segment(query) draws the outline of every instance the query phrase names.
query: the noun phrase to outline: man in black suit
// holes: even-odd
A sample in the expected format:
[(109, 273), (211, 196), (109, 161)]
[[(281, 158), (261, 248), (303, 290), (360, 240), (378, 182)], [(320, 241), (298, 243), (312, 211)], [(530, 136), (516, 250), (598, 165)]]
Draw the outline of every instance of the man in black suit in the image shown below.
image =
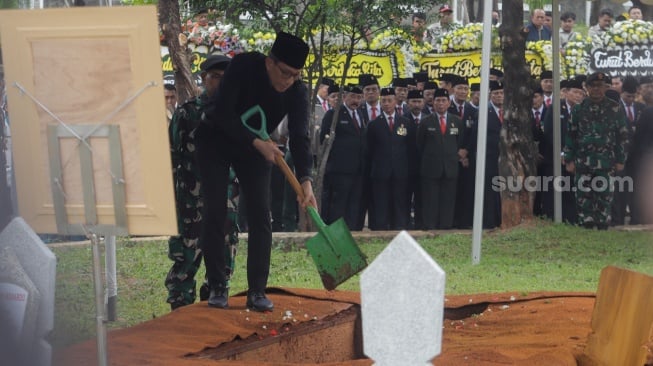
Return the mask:
[[(499, 154), (500, 134), (503, 122), (503, 103), (504, 95), (502, 82), (490, 80), (490, 104), (488, 110), (486, 148), (486, 154), (483, 215), (483, 228), (489, 229), (501, 226), (501, 201), (500, 192), (492, 184), (493, 178), (499, 176), (498, 162), (499, 158)], [(471, 141), (477, 141), (478, 131), (478, 122), (472, 126), (472, 136)], [(468, 144), (470, 150), (470, 154), (476, 157), (476, 143)]]
[(456, 209), (454, 222), (456, 227), (463, 228), (471, 227), (473, 219), (473, 194), (474, 176), (474, 172), (469, 165), (469, 160), (467, 156), (469, 141), (471, 134), (471, 127), (478, 118), (478, 111), (467, 101), (469, 94), (469, 83), (467, 78), (462, 77), (455, 75), (448, 77), (451, 81), (451, 93), (450, 98), (451, 102), (448, 108), (448, 114), (457, 115), (462, 122), (460, 133), (463, 145), (458, 172), (459, 176), (457, 180), (458, 187), (456, 193), (456, 201), (455, 205)]
[[(532, 128), (533, 138), (538, 147), (537, 174), (541, 180), (544, 175), (544, 169), (542, 149), (543, 131), (542, 122), (547, 109), (544, 103), (544, 93), (541, 87), (537, 86), (533, 91), (532, 106), (529, 117), (530, 117)], [(542, 190), (537, 190), (535, 193), (533, 208), (533, 214), (539, 216), (543, 214), (542, 207), (542, 197), (543, 193)]]
[(374, 75), (370, 74), (361, 74), (359, 77), (359, 85), (363, 92), (364, 103), (359, 107), (362, 118), (362, 122), (366, 125), (372, 120), (377, 118), (381, 113), (379, 98), (380, 87), (378, 81)]
[(381, 92), (381, 104), (382, 112), (380, 116), (369, 123), (367, 133), (368, 160), (370, 169), (371, 190), (372, 194), (369, 222), (370, 230), (399, 230), (408, 228), (409, 212), (409, 194), (408, 190), (409, 168), (408, 161), (414, 161), (416, 152), (415, 145), (415, 127), (407, 118), (397, 115), (395, 111), (396, 102), (393, 88), (383, 88)]
[[(635, 124), (642, 112), (647, 107), (642, 103), (635, 101), (639, 86), (638, 81), (632, 76), (626, 76), (622, 82), (622, 91), (620, 95), (620, 103), (626, 117), (626, 121), (628, 129), (628, 141), (632, 142), (635, 130)], [(612, 218), (611, 225), (624, 225), (627, 207), (631, 207), (631, 222), (633, 218), (632, 211), (632, 193), (627, 185), (622, 189), (618, 189), (621, 187), (615, 186), (614, 195), (611, 214)], [(630, 176), (632, 169), (626, 157), (626, 169), (615, 173), (615, 177), (625, 177)], [(630, 151), (630, 142), (626, 148), (626, 152)]]
[(329, 110), (323, 118), (320, 133), (320, 139), (322, 143), (328, 134), (334, 139), (327, 162), (323, 186), (322, 216), (328, 225), (343, 216), (348, 227), (352, 230), (359, 231), (363, 229), (364, 219), (361, 214), (361, 202), (363, 186), (365, 139), (365, 128), (358, 113), (363, 93), (359, 86), (348, 85), (344, 87), (343, 103), (337, 112), (339, 115), (332, 135), (331, 130), (333, 117), (337, 110)]
[[(363, 91), (363, 102), (358, 111), (362, 122), (366, 127), (370, 121), (377, 118), (382, 114), (379, 99), (380, 101), (380, 87), (378, 81), (374, 75), (370, 74), (361, 74), (359, 77), (359, 82), (358, 84)], [(374, 213), (371, 209), (371, 192), (370, 188), (371, 184), (369, 174), (369, 166), (365, 166), (363, 189), (361, 201), (361, 216), (364, 217), (369, 214), (368, 222), (374, 221), (372, 217)]]
[[(419, 178), (419, 154), (416, 153), (415, 160), (407, 162), (410, 164), (409, 171), (409, 197), (411, 205), (410, 209), (413, 213), (412, 228), (417, 229), (423, 229), (422, 210), (422, 206), (421, 192)], [(426, 90), (423, 91), (415, 89), (408, 92), (408, 102), (409, 112), (403, 115), (410, 120), (414, 125), (417, 128), (421, 122), (428, 115), (424, 113), (424, 94)]]
[(420, 158), (420, 181), (421, 185), (424, 229), (428, 230), (437, 229), (451, 229), (453, 225), (458, 175), (458, 166), (461, 155), (463, 126), (461, 120), (457, 115), (447, 112), (450, 104), (449, 93), (444, 89), (437, 89), (434, 96), (434, 113), (427, 116), (419, 125), (417, 131), (417, 146)]
[(434, 91), (438, 88), (438, 84), (431, 81), (429, 81), (424, 84), (423, 96), (424, 98), (424, 105), (422, 113), (426, 115), (432, 113), (433, 109), (433, 105)]
[(408, 83), (406, 78), (394, 78), (392, 82), (393, 87), (395, 92), (396, 102), (396, 114), (403, 115), (409, 112), (409, 109), (407, 101), (408, 87)]
[(272, 132), (281, 122), (284, 116), (288, 116), (289, 141), (296, 172), (304, 194), (304, 200), (300, 203), (303, 210), (309, 206), (317, 207), (312, 186), (311, 170), (313, 166), (308, 128), (308, 90), (300, 78), (310, 48), (302, 39), (284, 32), (279, 32), (268, 55), (252, 52), (236, 55), (225, 72), (219, 88), (210, 100), (205, 111), (205, 117), (197, 128), (196, 143), (196, 158), (200, 173), (204, 199), (202, 232), (200, 242), (204, 255), (207, 277), (211, 289), (208, 301), (209, 307), (228, 308), (228, 290), (225, 271), (224, 224), (227, 214), (227, 186), (230, 167), (234, 169), (238, 177), (240, 190), (247, 198), (247, 219), (249, 228), (247, 262), (248, 292), (246, 306), (256, 311), (272, 311), (275, 305), (264, 295), (269, 275), (272, 240), (269, 200), (270, 178), (271, 167), (277, 156), (283, 155), (276, 145), (262, 139), (243, 125), (242, 119), (259, 110), (248, 120), (254, 128), (261, 126), (263, 119), (259, 116), (266, 116), (268, 133)]
[[(553, 139), (554, 130), (553, 117), (553, 108), (548, 108), (543, 121), (543, 139), (540, 143), (540, 150), (543, 158), (542, 165), (543, 177), (553, 177), (553, 154), (560, 154), (562, 150), (560, 146), (554, 148)], [(582, 83), (582, 79), (573, 79), (566, 82), (567, 90), (566, 97), (560, 101), (560, 120), (561, 142), (564, 141), (567, 133), (567, 126), (571, 118), (571, 111), (574, 106), (582, 102), (586, 95)], [(577, 223), (577, 216), (575, 196), (573, 191), (575, 186), (574, 175), (567, 172), (563, 160), (561, 169), (562, 175), (568, 185), (562, 193), (562, 221), (572, 224)], [(542, 213), (549, 218), (553, 218), (554, 214), (554, 184), (550, 181), (543, 181), (542, 208)]]

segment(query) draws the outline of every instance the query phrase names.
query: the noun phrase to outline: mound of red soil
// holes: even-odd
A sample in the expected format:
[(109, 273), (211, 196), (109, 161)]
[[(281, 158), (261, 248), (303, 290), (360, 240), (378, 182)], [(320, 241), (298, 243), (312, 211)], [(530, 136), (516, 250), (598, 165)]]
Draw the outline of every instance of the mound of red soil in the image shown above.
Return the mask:
[[(108, 336), (108, 356), (110, 365), (143, 365), (172, 366), (229, 365), (233, 366), (272, 365), (372, 365), (362, 353), (358, 311), (360, 302), (360, 293), (349, 292), (297, 289), (268, 289), (268, 295), (275, 304), (275, 311), (268, 313), (249, 312), (245, 306), (245, 297), (241, 295), (230, 298), (230, 308), (225, 310), (210, 308), (204, 303), (183, 307), (164, 316), (130, 328), (111, 331)], [(593, 293), (542, 293), (524, 294), (513, 293), (446, 296), (442, 351), (433, 361), (433, 365), (545, 365), (550, 366), (577, 365), (576, 359), (582, 355), (590, 328), (590, 322), (595, 298)], [(95, 339), (55, 352), (54, 364), (58, 366), (97, 365), (97, 360)]]

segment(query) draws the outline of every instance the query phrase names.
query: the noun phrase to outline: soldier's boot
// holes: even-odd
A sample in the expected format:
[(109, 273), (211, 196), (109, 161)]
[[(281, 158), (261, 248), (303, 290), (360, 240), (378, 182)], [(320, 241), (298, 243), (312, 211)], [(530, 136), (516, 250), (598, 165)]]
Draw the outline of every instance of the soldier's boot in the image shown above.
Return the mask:
[(199, 290), (200, 301), (206, 301), (209, 299), (210, 293), (210, 288), (207, 282), (204, 282), (201, 286)]

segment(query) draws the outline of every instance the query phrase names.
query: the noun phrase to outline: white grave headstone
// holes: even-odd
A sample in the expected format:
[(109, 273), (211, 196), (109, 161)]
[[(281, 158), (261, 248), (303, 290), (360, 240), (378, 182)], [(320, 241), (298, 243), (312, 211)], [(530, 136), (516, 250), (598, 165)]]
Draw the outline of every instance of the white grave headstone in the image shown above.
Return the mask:
[(375, 361), (376, 366), (431, 365), (430, 361), (440, 354), (441, 348), (444, 305), (445, 273), (424, 249), (406, 232), (402, 230), (361, 275), (360, 283), (363, 339), (364, 353)]
[(47, 366), (51, 364), (51, 346), (45, 339), (54, 326), (54, 298), (56, 271), (56, 259), (54, 255), (26, 223), (23, 219), (18, 217), (13, 219), (0, 234), (0, 317), (0, 337), (4, 347), (15, 344), (8, 357), (17, 364), (29, 366)]

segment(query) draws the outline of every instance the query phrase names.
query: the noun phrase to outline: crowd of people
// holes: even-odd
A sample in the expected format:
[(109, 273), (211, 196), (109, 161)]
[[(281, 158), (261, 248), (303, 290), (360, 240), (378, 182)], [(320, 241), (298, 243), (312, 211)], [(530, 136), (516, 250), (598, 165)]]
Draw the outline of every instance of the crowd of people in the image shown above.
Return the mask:
[[(445, 73), (438, 81), (416, 82), (421, 76), (394, 79), (392, 87), (381, 87), (372, 75), (361, 75), (358, 85), (347, 85), (340, 90), (332, 84), (327, 91), (333, 93), (318, 98), (332, 101), (318, 128), (320, 139), (333, 138), (324, 176), (321, 210), (328, 223), (342, 216), (352, 230), (363, 230), (366, 220), (369, 230), (432, 229), (470, 228), (472, 223), (475, 171), (480, 89), (478, 84), (469, 84), (467, 78)], [(550, 218), (554, 216), (554, 189), (561, 189), (563, 198), (563, 221), (604, 230), (610, 225), (643, 222), (632, 193), (637, 188), (637, 163), (648, 142), (646, 121), (641, 118), (646, 107), (653, 106), (653, 78), (611, 77), (603, 73), (595, 73), (560, 82), (562, 100), (553, 100), (553, 74), (545, 70), (532, 84), (532, 107), (530, 114), (533, 138), (538, 148), (537, 169), (533, 214)], [(501, 225), (501, 206), (500, 191), (508, 188), (495, 183), (499, 173), (499, 141), (503, 120), (503, 87), (501, 70), (492, 69), (490, 82), (484, 211), (483, 228), (492, 228)], [(554, 187), (554, 152), (563, 153), (562, 171), (568, 184)], [(562, 146), (554, 148), (553, 108), (560, 108)], [(343, 92), (342, 105), (337, 113), (333, 101), (337, 92)], [(593, 186), (609, 182), (605, 188)], [(615, 176), (622, 179), (615, 184)]]

